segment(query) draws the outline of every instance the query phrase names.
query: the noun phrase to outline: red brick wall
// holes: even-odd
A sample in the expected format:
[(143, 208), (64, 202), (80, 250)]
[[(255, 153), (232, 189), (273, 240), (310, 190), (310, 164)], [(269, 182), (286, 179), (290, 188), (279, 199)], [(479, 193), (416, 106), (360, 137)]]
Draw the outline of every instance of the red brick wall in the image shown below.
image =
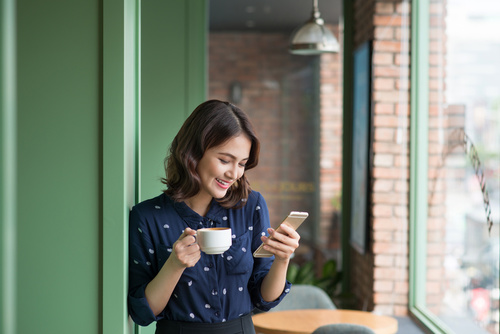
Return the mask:
[[(269, 204), (272, 221), (274, 225), (290, 210), (319, 211), (319, 217), (312, 217), (319, 222), (319, 246), (326, 252), (340, 250), (339, 198), (341, 193), (342, 153), (342, 52), (314, 57), (293, 56), (287, 52), (288, 34), (230, 33), (211, 33), (209, 41), (209, 97), (229, 100), (229, 86), (234, 81), (241, 82), (244, 96), (238, 105), (249, 114), (262, 141), (263, 147), (259, 168), (248, 173), (253, 186), (264, 194)], [(369, 209), (369, 240), (367, 252), (363, 255), (351, 248), (351, 289), (357, 296), (359, 308), (392, 315), (406, 315), (408, 310), (409, 142), (410, 108), (410, 3), (402, 0), (354, 0), (354, 48), (369, 40), (373, 41), (372, 76), (373, 148), (372, 191), (372, 205)], [(427, 276), (428, 306), (438, 313), (443, 293), (444, 227), (444, 185), (438, 179), (443, 142), (438, 139), (439, 125), (446, 130), (460, 125), (453, 121), (463, 122), (463, 109), (452, 107), (445, 111), (446, 124), (438, 124), (439, 109), (443, 102), (444, 79), (444, 44), (443, 0), (436, 0), (431, 2), (430, 57), (429, 84), (430, 88), (429, 121), (429, 181), (433, 188), (429, 203)], [(342, 42), (342, 32), (330, 26)]]
[(248, 173), (252, 188), (263, 193), (269, 207), (272, 225), (277, 226), (289, 211), (307, 211), (311, 213), (310, 221), (315, 220), (318, 181), (317, 174), (319, 155), (317, 147), (317, 132), (319, 112), (317, 105), (317, 58), (290, 55), (288, 51), (288, 35), (277, 33), (232, 33), (216, 32), (209, 35), (209, 97), (230, 101), (229, 88), (232, 82), (237, 81), (242, 85), (242, 100), (235, 104), (249, 114), (262, 144), (259, 166)]
[(370, 1), (358, 0), (354, 2), (354, 48), (368, 40), (372, 40), (373, 55), (372, 60), (373, 161), (372, 178), (372, 204), (370, 212), (368, 251), (363, 255), (351, 249), (351, 290), (357, 295), (360, 308), (387, 314), (403, 315), (407, 313), (408, 295), (408, 220), (409, 143), (409, 4), (405, 7), (401, 1), (374, 0)]
[[(340, 258), (341, 240), (341, 213), (340, 207), (342, 187), (342, 138), (343, 134), (342, 86), (342, 48), (339, 53), (323, 54), (320, 58), (320, 154), (320, 214), (320, 244), (331, 256)], [(340, 45), (343, 33), (334, 26), (329, 26), (329, 28), (339, 40)]]
[[(315, 57), (291, 55), (288, 51), (289, 34), (211, 32), (209, 39), (209, 98), (229, 100), (229, 85), (236, 80), (243, 86), (243, 98), (237, 105), (249, 114), (262, 142), (261, 159), (257, 170), (248, 172), (253, 188), (263, 193), (270, 209), (272, 225), (277, 225), (285, 214), (292, 210), (310, 211), (311, 216), (307, 221), (319, 225), (317, 232), (319, 247), (333, 252), (340, 251), (340, 222), (339, 209), (336, 203), (340, 203), (342, 160), (342, 68), (340, 56), (342, 52)], [(306, 228), (301, 228), (305, 240), (314, 238)], [(328, 26), (338, 36), (338, 27)]]
[(374, 180), (373, 203), (373, 211), (374, 295), (374, 310), (385, 314), (406, 315), (408, 306), (408, 238), (409, 216), (408, 202), (409, 194), (409, 122), (410, 52), (410, 4), (402, 1), (387, 1), (377, 0), (375, 3), (373, 61), (374, 87), (373, 95), (374, 107), (374, 161), (373, 176)]

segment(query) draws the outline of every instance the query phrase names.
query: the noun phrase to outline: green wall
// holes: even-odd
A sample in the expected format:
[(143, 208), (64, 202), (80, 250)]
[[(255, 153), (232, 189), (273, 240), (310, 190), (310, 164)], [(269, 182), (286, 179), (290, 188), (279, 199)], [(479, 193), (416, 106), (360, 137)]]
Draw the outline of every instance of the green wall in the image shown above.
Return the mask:
[(100, 230), (100, 131), (101, 125), (100, 1), (21, 1), (17, 2), (17, 114), (18, 118), (17, 145), (17, 196), (17, 333), (63, 333), (71, 329), (72, 333), (99, 332)]
[[(15, 27), (2, 26), (2, 64), (6, 63), (4, 36), (15, 36), (17, 66), (13, 77), (2, 68), (2, 97), (6, 96), (4, 86), (16, 83), (15, 107), (2, 105), (1, 158), (16, 157), (16, 161), (2, 161), (2, 199), (0, 210), (12, 212), (9, 219), (2, 215), (1, 230), (2, 241), (14, 230), (15, 240), (8, 245), (2, 242), (1, 259), (13, 259), (15, 264), (1, 263), (2, 301), (7, 295), (8, 303), (2, 302), (2, 321), (12, 319), (13, 326), (1, 326), (2, 333), (44, 333), (118, 333), (127, 331), (123, 292), (126, 287), (126, 212), (131, 204), (130, 191), (137, 193), (131, 201), (139, 200), (138, 189), (142, 190), (143, 198), (158, 194), (161, 189), (158, 178), (162, 176), (162, 161), (169, 142), (188, 113), (204, 99), (206, 79), (205, 61), (206, 1), (157, 1), (145, 3), (140, 20), (147, 23), (134, 41), (145, 40), (144, 55), (143, 103), (141, 109), (140, 86), (140, 67), (136, 57), (127, 62), (129, 46), (127, 37), (137, 32), (136, 21), (126, 16), (141, 13), (140, 1), (123, 0), (33, 1), (20, 0), (15, 3)], [(12, 187), (4, 189), (8, 175), (17, 175)], [(128, 166), (129, 158), (142, 160), (136, 165), (141, 173)], [(141, 124), (141, 136), (130, 139), (130, 135), (138, 132), (137, 124)], [(109, 151), (119, 155), (118, 164), (109, 157)], [(13, 1), (1, 0), (3, 18), (5, 4), (12, 5)], [(5, 131), (7, 123), (16, 126), (14, 131)], [(5, 291), (15, 286), (12, 299)], [(138, 95), (131, 99), (127, 94), (130, 89)], [(16, 165), (16, 173), (4, 174)], [(6, 196), (17, 194), (15, 199), (5, 200)], [(139, 116), (142, 108), (142, 117), (135, 119), (129, 115)], [(136, 152), (122, 152), (133, 147)], [(14, 35), (9, 28), (18, 29)]]
[(169, 2), (162, 0), (150, 0), (142, 3), (141, 36), (141, 74), (142, 78), (141, 97), (141, 192), (140, 199), (146, 199), (158, 195), (164, 187), (159, 180), (164, 176), (163, 161), (170, 143), (185, 119), (193, 109), (205, 99), (205, 92), (207, 85), (206, 55), (207, 7), (206, 2), (198, 0)]

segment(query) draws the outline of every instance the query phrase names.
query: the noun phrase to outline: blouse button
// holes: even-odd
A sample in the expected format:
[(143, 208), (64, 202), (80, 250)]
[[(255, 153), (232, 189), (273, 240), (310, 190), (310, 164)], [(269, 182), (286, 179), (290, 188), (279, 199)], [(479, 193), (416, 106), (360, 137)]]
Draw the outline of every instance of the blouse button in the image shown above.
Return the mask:
[(211, 269), (213, 267), (213, 263), (209, 263), (208, 265)]
[(215, 316), (218, 317), (220, 316), (220, 312), (215, 312)]

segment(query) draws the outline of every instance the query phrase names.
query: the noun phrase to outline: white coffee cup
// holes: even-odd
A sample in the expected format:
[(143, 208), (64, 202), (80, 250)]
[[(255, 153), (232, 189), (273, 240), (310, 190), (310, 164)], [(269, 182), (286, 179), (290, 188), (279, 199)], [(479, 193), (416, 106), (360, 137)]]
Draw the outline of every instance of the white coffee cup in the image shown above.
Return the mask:
[(222, 227), (220, 228), (206, 228), (198, 229), (196, 233), (197, 242), (203, 252), (207, 254), (221, 254), (228, 250), (232, 244), (232, 239), (231, 228)]

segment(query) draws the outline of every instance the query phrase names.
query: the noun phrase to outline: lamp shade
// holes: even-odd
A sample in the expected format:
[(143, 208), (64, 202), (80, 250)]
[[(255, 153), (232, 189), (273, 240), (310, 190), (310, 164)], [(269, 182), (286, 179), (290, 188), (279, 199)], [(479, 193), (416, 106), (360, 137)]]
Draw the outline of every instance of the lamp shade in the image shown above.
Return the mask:
[(307, 55), (314, 55), (329, 52), (339, 52), (339, 43), (331, 31), (324, 26), (323, 19), (320, 18), (320, 14), (317, 8), (317, 2), (314, 0), (314, 4), (312, 16), (308, 21), (293, 32), (290, 41), (289, 50), (292, 54)]

